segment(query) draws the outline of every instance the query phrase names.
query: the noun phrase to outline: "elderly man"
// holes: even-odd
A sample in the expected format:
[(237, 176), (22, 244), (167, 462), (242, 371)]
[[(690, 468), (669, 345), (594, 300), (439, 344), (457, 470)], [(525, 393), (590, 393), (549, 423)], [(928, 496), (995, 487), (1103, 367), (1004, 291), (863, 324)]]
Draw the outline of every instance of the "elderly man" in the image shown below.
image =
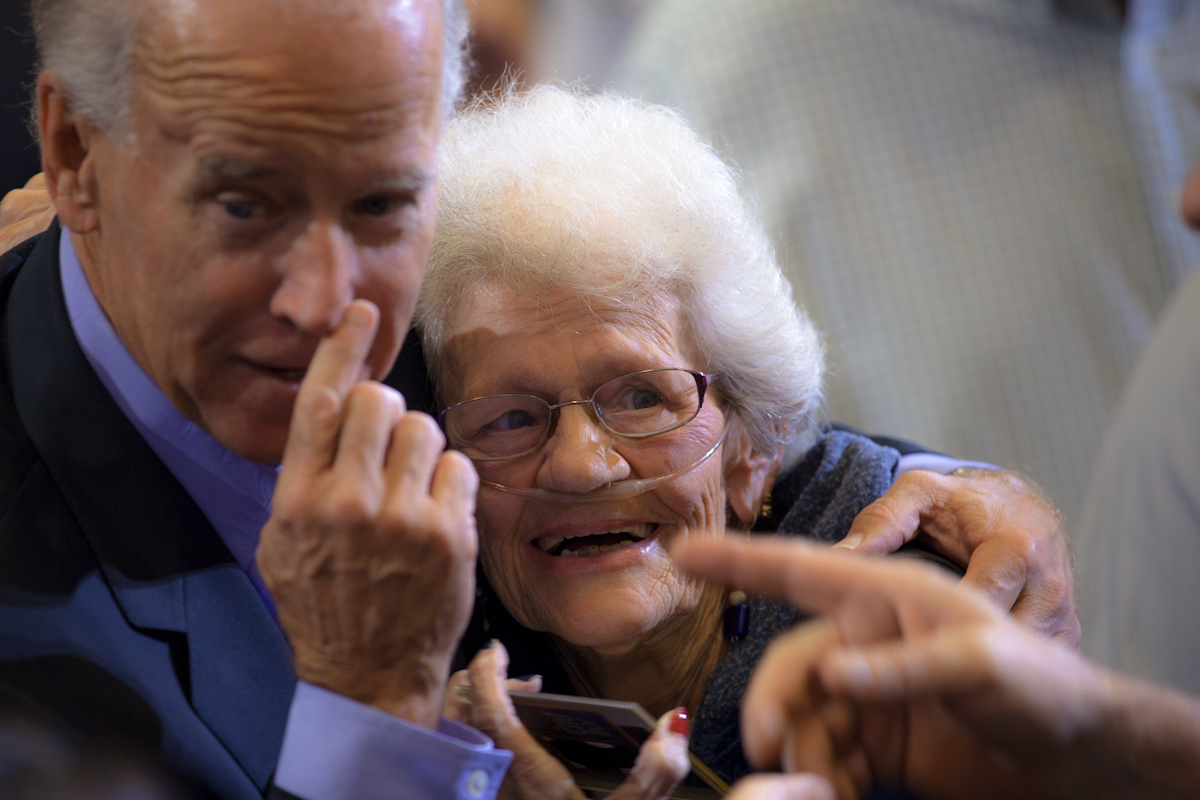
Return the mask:
[(407, 412), (400, 394), (375, 382), (390, 370), (407, 329), (433, 234), (437, 137), (462, 80), (463, 20), (457, 4), (435, 0), (206, 0), (36, 0), (32, 9), (44, 67), (36, 89), (45, 181), (61, 220), (28, 251), (10, 255), (0, 287), (0, 634), (4, 696), (28, 700), (86, 734), (155, 748), (205, 791), (226, 798), (257, 798), (269, 791), (319, 798), (491, 796), (510, 759), (476, 731), (439, 720), (445, 676), (473, 600), (475, 476), (467, 460), (449, 452), (430, 418)]

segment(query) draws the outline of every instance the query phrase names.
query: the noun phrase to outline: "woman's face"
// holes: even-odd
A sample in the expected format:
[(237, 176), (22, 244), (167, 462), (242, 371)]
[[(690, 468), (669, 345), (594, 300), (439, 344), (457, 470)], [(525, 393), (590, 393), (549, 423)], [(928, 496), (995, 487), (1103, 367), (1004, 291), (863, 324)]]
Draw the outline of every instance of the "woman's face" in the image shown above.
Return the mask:
[[(721, 536), (727, 518), (721, 451), (676, 480), (633, 498), (582, 504), (532, 500), (484, 486), (479, 495), (477, 512), (483, 567), (505, 605), (525, 627), (551, 632), (578, 646), (619, 648), (635, 646), (641, 635), (696, 606), (700, 584), (680, 575), (666, 550), (679, 537)], [(640, 370), (673, 367), (704, 371), (706, 365), (681, 329), (680, 308), (672, 298), (660, 298), (632, 310), (588, 309), (562, 294), (532, 301), (506, 288), (473, 293), (450, 336), (447, 348), (449, 383), (444, 394), (448, 404), (481, 396), (510, 393), (536, 395), (552, 404), (588, 398), (605, 381)], [(597, 423), (584, 405), (561, 408), (555, 433), (536, 451), (521, 458), (476, 464), (483, 479), (507, 486), (583, 493), (619, 480), (663, 476), (694, 460), (718, 442), (727, 422), (716, 400), (719, 381), (694, 420), (674, 431), (638, 440), (614, 436)], [(612, 547), (604, 553), (586, 547), (602, 543)], [(563, 549), (595, 555), (562, 554)]]

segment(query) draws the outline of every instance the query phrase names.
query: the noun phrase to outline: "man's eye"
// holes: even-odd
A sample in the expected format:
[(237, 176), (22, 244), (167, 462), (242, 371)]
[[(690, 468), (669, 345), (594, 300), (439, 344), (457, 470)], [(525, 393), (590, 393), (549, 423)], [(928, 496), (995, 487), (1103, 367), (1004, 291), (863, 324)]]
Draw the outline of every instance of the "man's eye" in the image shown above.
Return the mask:
[(380, 196), (365, 198), (359, 201), (358, 206), (360, 212), (369, 216), (384, 216), (392, 210), (395, 204), (391, 197)]
[(250, 201), (227, 201), (222, 203), (226, 213), (232, 218), (240, 220), (246, 220), (254, 218), (260, 211), (259, 205)]

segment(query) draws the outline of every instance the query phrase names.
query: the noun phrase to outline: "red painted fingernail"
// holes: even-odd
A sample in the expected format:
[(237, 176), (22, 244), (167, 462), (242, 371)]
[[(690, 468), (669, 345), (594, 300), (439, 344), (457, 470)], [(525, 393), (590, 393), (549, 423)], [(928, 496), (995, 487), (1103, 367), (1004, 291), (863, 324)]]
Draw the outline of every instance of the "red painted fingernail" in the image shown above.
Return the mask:
[(669, 724), (669, 728), (670, 732), (684, 736), (685, 738), (689, 736), (689, 720), (687, 710), (684, 706), (675, 710)]

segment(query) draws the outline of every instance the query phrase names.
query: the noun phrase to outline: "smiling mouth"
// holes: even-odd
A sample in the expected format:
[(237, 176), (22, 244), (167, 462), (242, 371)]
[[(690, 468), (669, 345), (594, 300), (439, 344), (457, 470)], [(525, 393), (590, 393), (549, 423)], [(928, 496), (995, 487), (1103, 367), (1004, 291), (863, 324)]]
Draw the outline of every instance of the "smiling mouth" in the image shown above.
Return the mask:
[(656, 530), (658, 524), (645, 523), (598, 534), (592, 534), (569, 537), (547, 536), (534, 540), (534, 544), (544, 552), (552, 556), (594, 556), (627, 546), (646, 539)]

